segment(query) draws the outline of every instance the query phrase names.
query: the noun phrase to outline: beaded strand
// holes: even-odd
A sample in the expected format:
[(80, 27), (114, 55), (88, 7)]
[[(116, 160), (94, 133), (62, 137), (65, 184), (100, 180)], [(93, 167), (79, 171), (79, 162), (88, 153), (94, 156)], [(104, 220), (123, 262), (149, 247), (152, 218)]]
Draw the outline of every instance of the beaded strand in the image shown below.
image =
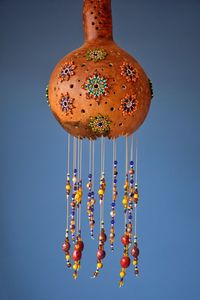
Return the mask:
[(105, 157), (105, 141), (102, 135), (101, 142), (101, 174), (99, 191), (98, 191), (100, 207), (100, 233), (98, 238), (99, 240), (98, 249), (96, 255), (97, 259), (97, 263), (96, 270), (93, 275), (93, 278), (96, 278), (99, 274), (100, 268), (101, 270), (103, 266), (103, 262), (102, 262), (106, 255), (105, 249), (104, 249), (107, 238), (104, 227), (104, 198), (106, 186), (104, 169)]
[(69, 240), (69, 200), (71, 188), (70, 181), (70, 136), (68, 133), (68, 151), (67, 168), (67, 172), (66, 189), (66, 227), (65, 240), (63, 244), (62, 245), (62, 249), (65, 253), (66, 263), (68, 268), (71, 268), (70, 258), (70, 254), (69, 251), (71, 246)]
[(111, 218), (110, 237), (110, 246), (112, 251), (114, 251), (115, 230), (114, 223), (115, 225), (115, 219), (116, 213), (115, 209), (117, 196), (118, 195), (117, 188), (117, 174), (118, 176), (117, 167), (117, 163), (118, 163), (116, 159), (116, 139), (114, 139), (113, 142), (113, 186), (112, 197), (111, 210), (110, 214)]

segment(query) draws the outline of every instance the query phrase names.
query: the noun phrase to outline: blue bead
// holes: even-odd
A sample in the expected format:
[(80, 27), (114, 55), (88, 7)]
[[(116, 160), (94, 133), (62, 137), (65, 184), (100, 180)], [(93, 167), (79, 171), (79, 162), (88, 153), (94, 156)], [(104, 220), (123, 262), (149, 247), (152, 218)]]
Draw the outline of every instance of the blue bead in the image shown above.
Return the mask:
[(78, 172), (77, 171), (77, 169), (74, 169), (74, 173)]
[(118, 163), (116, 159), (114, 162), (115, 165), (118, 165), (116, 164)]
[(90, 174), (89, 173), (88, 178), (92, 178), (92, 174)]
[(111, 220), (111, 224), (114, 224), (116, 222), (113, 220)]
[(91, 191), (90, 193), (89, 191), (88, 196), (91, 197), (92, 195)]
[(134, 162), (132, 161), (130, 161), (130, 165), (133, 166), (134, 164)]
[(112, 202), (112, 207), (115, 207), (116, 204), (114, 203), (116, 202)]
[(117, 183), (117, 179), (114, 179), (114, 183)]
[(131, 178), (130, 183), (133, 184), (134, 182), (133, 178), (132, 180)]

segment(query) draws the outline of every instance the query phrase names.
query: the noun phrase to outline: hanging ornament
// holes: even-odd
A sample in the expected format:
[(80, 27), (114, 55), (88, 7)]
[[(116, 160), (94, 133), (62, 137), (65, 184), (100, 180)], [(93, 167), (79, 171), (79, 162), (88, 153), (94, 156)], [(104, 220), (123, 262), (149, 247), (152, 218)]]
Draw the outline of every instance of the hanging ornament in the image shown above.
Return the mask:
[[(124, 216), (124, 226), (121, 241), (123, 248), (123, 253), (120, 263), (121, 267), (120, 276), (120, 286), (124, 285), (124, 278), (133, 256), (134, 273), (138, 276), (138, 260), (139, 252), (136, 227), (136, 215), (139, 196), (138, 191), (138, 180), (137, 176), (138, 166), (138, 138), (134, 139), (136, 146), (136, 155), (134, 164), (133, 150), (134, 146), (133, 135), (144, 121), (148, 113), (153, 95), (152, 84), (142, 68), (134, 58), (117, 45), (113, 39), (112, 30), (111, 0), (83, 0), (83, 14), (85, 41), (81, 47), (66, 55), (56, 66), (51, 76), (46, 92), (47, 101), (52, 112), (60, 124), (68, 133), (68, 159), (66, 190), (67, 219), (65, 240), (62, 247), (65, 253), (68, 269), (72, 264), (74, 280), (78, 277), (84, 246), (81, 229), (81, 222), (83, 193), (83, 187), (87, 187), (87, 212), (90, 236), (94, 239), (94, 229), (99, 230), (96, 256), (97, 263), (93, 277), (97, 277), (100, 273), (106, 253), (106, 243), (107, 237), (104, 224), (104, 205), (106, 189), (106, 174), (112, 171), (105, 169), (106, 137), (113, 142), (113, 171), (112, 196), (110, 214), (109, 242), (111, 250), (114, 251), (114, 244), (119, 242), (115, 229), (115, 222), (117, 222), (116, 208), (119, 199), (119, 208), (121, 201), (118, 194), (122, 183), (118, 183), (118, 172), (122, 170), (120, 157), (117, 158), (117, 137), (124, 136), (125, 142), (125, 172), (124, 193), (122, 201)], [(89, 158), (88, 179), (82, 179), (82, 148), (83, 139), (89, 139), (87, 148)], [(95, 162), (100, 158), (95, 155), (96, 141), (99, 137), (101, 141), (101, 164), (99, 190), (95, 192), (95, 184), (94, 180), (98, 175)], [(95, 221), (95, 217), (99, 214), (100, 221), (99, 229)], [(99, 206), (95, 201), (99, 199)]]

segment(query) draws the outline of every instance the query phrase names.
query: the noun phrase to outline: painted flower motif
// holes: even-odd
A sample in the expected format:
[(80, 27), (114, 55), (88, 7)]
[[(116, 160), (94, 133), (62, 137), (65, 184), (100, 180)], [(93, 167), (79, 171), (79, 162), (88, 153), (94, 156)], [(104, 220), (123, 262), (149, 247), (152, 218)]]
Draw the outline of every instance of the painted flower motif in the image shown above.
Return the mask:
[(104, 60), (105, 58), (108, 54), (104, 49), (100, 48), (95, 48), (97, 49), (89, 49), (86, 54), (86, 58), (88, 61), (92, 61), (91, 60), (95, 62), (97, 62), (101, 60)]
[(124, 62), (122, 66), (120, 66), (121, 70), (121, 75), (127, 78), (125, 79), (129, 82), (131, 81), (136, 82), (136, 80), (137, 80), (139, 76), (138, 77), (138, 72), (136, 68), (134, 68), (132, 64)]
[(61, 70), (59, 76), (58, 74), (58, 78), (59, 78), (61, 82), (65, 80), (69, 81), (67, 80), (69, 80), (71, 76), (75, 75), (74, 69), (75, 71), (76, 66), (73, 61), (69, 62), (68, 62), (64, 64)]
[(133, 114), (137, 109), (138, 103), (138, 99), (137, 101), (136, 95), (128, 95), (127, 93), (126, 97), (121, 100), (121, 104), (119, 110), (121, 110), (124, 116), (125, 115), (133, 115)]
[(65, 114), (73, 113), (72, 110), (76, 107), (73, 104), (74, 100), (72, 97), (71, 99), (68, 93), (64, 94), (66, 95), (62, 94), (61, 93), (60, 106), (62, 110), (63, 111), (67, 113)]
[(154, 95), (152, 82), (150, 81), (152, 80), (148, 79), (150, 88), (151, 95), (151, 99), (152, 99)]
[(107, 96), (108, 92), (108, 79), (102, 76), (98, 73), (95, 73), (87, 79), (85, 83), (83, 84), (82, 88), (86, 90), (87, 91), (86, 96), (88, 98), (93, 98), (99, 103), (102, 96)]
[(50, 107), (49, 98), (49, 97), (48, 84), (46, 87), (46, 100), (49, 107)]
[(91, 117), (90, 118), (89, 126), (94, 133), (103, 134), (104, 134), (110, 131), (110, 126), (111, 122), (107, 116), (97, 115), (99, 116)]

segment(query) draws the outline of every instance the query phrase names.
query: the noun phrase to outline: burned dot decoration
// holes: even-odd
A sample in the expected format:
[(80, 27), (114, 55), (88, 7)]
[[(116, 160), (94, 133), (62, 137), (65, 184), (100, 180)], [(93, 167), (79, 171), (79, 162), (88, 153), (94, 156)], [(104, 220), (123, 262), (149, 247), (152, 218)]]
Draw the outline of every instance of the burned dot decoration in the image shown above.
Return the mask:
[(92, 75), (93, 76), (88, 77), (86, 81), (83, 85), (82, 88), (86, 90), (87, 91), (86, 96), (88, 98), (94, 98), (99, 104), (102, 96), (107, 96), (108, 94), (108, 79), (100, 74), (96, 72)]
[(102, 48), (97, 48), (93, 49), (89, 49), (86, 53), (86, 60), (91, 61), (97, 62), (105, 59), (105, 57), (109, 54)]
[(92, 117), (90, 118), (89, 127), (94, 133), (100, 134), (104, 134), (109, 132), (110, 130), (110, 125), (111, 123), (108, 117), (107, 116), (97, 115), (99, 116)]
[(75, 107), (73, 104), (74, 100), (72, 97), (71, 99), (68, 93), (64, 94), (66, 95), (62, 94), (61, 95), (60, 104), (61, 110), (67, 114), (72, 113), (70, 114), (74, 113), (72, 112)]
[(137, 96), (135, 95), (129, 95), (127, 94), (121, 101), (121, 106), (120, 104), (119, 110), (123, 112), (121, 113), (124, 115), (133, 115), (133, 114), (137, 109), (138, 103)]
[(66, 62), (63, 66), (58, 76), (58, 78), (59, 78), (61, 82), (65, 80), (69, 81), (67, 80), (69, 80), (71, 76), (75, 75), (75, 71), (74, 71), (76, 68), (76, 66), (73, 61), (69, 62)]
[(152, 80), (148, 79), (150, 88), (151, 95), (151, 99), (152, 99), (154, 95), (152, 82), (150, 81)]
[(121, 69), (121, 75), (125, 77), (128, 82), (132, 81), (135, 82), (137, 81), (135, 80), (137, 80), (139, 76), (138, 77), (138, 72), (136, 68), (134, 68), (132, 64), (124, 62), (120, 67)]

